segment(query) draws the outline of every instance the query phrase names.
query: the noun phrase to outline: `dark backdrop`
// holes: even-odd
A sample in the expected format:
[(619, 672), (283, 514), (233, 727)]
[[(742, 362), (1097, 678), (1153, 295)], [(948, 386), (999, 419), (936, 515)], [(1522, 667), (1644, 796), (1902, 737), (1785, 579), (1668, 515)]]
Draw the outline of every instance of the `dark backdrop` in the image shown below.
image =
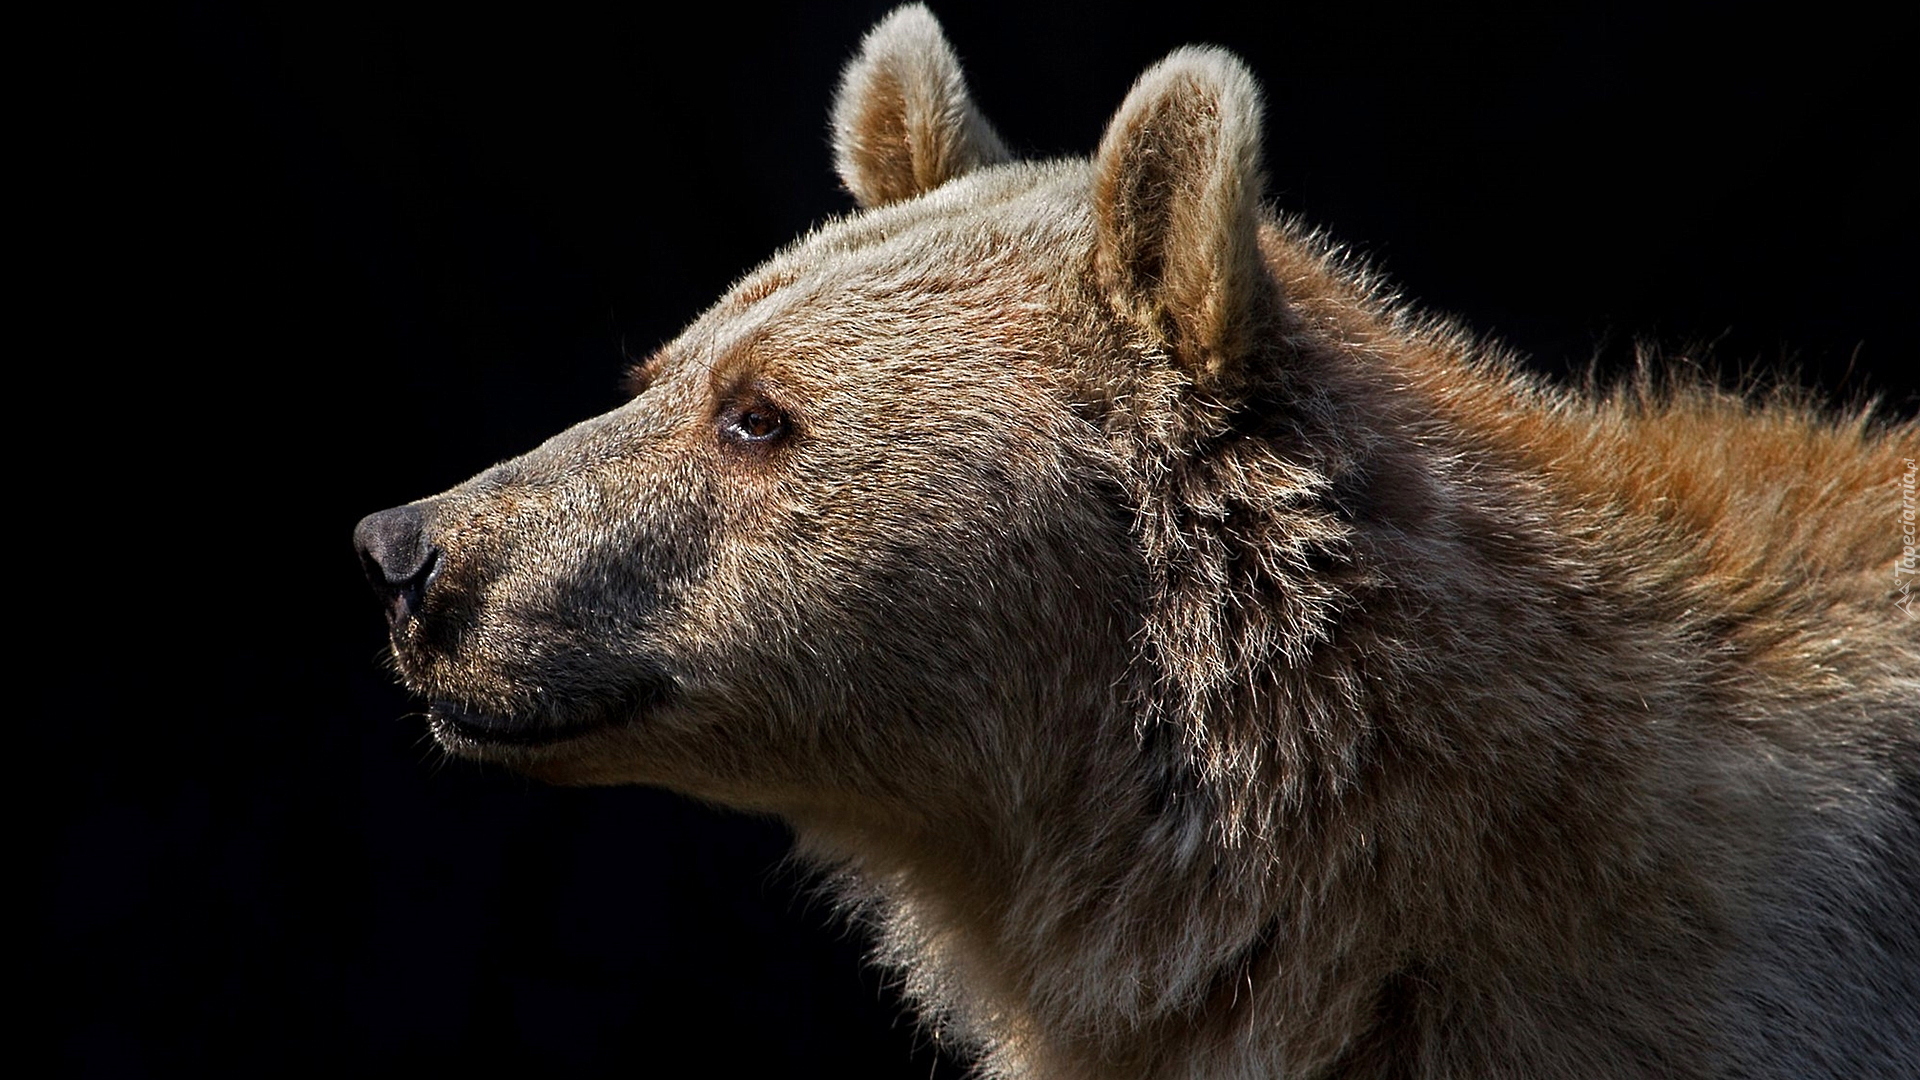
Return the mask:
[[(849, 207), (831, 175), (823, 123), (837, 69), (887, 3), (812, 5), (759, 14), (732, 4), (500, 11), (488, 7), (334, 3), (185, 8), (131, 29), (57, 85), (83, 110), (40, 160), (88, 209), (56, 219), (57, 264), (84, 283), (44, 364), (83, 407), (21, 396), (84, 434), (37, 443), (27, 490), (55, 493), (15, 518), (37, 555), (17, 562), (44, 644), (23, 673), (54, 823), (31, 828), (51, 1036), (71, 1070), (88, 1076), (319, 1070), (367, 1064), (675, 1076), (952, 1076), (798, 871), (782, 868), (782, 829), (646, 790), (556, 790), (440, 758), (381, 664), (384, 628), (347, 543), (359, 515), (437, 491), (616, 401), (623, 341), (642, 352), (670, 336), (738, 275), (811, 223)], [(1648, 3), (1397, 11), (1384, 6), (996, 3), (938, 5), (983, 106), (1012, 144), (1037, 156), (1088, 152), (1137, 71), (1178, 44), (1213, 41), (1245, 56), (1267, 88), (1270, 197), (1369, 254), (1414, 297), (1507, 340), (1554, 372), (1619, 367), (1639, 338), (1711, 357), (1714, 371), (1790, 367), (1800, 380), (1845, 397), (1876, 387), (1911, 414), (1916, 390), (1910, 151), (1914, 88), (1899, 37), (1832, 4), (1773, 15)]]

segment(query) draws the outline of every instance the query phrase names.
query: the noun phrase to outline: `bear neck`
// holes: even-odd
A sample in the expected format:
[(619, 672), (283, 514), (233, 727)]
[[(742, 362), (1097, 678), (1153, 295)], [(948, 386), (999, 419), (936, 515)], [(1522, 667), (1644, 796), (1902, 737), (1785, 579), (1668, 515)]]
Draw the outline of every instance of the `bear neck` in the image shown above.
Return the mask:
[(863, 825), (795, 819), (803, 847), (842, 871), (838, 884), (938, 1028), (981, 1049), (991, 1071), (1055, 1077), (1148, 1076), (1210, 1060), (1212, 1076), (1338, 1071), (1438, 1014), (1521, 1012), (1520, 999), (1555, 1002), (1583, 1024), (1569, 988), (1603, 956), (1623, 980), (1641, 968), (1664, 971), (1649, 1014), (1607, 1018), (1618, 1026), (1696, 1023), (1705, 980), (1716, 955), (1706, 878), (1742, 874), (1742, 852), (1716, 852), (1659, 824), (1646, 810), (1679, 798), (1657, 788), (1675, 729), (1595, 721), (1655, 712), (1679, 720), (1713, 705), (1683, 661), (1646, 656), (1647, 626), (1622, 624), (1633, 606), (1605, 596), (1604, 568), (1573, 568), (1557, 552), (1575, 515), (1532, 482), (1507, 419), (1529, 411), (1532, 388), (1443, 327), (1415, 334), (1358, 274), (1276, 226), (1262, 236), (1273, 278), (1288, 289), (1263, 362), (1272, 374), (1234, 409), (1160, 425), (1179, 445), (1144, 445), (1125, 482), (1139, 506), (1143, 624), (1116, 695), (1088, 715), (1001, 716), (996, 729), (1077, 733), (1027, 742), (998, 766), (1020, 779), (997, 792), (943, 816)]

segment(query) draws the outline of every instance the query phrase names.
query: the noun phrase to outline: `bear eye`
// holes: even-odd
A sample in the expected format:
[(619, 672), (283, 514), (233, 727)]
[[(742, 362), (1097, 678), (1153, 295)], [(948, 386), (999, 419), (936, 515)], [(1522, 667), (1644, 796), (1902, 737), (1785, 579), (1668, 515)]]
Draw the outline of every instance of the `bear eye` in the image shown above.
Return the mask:
[(764, 403), (755, 403), (741, 408), (731, 413), (723, 422), (723, 432), (735, 440), (748, 443), (764, 444), (777, 440), (788, 431), (788, 419), (779, 409)]

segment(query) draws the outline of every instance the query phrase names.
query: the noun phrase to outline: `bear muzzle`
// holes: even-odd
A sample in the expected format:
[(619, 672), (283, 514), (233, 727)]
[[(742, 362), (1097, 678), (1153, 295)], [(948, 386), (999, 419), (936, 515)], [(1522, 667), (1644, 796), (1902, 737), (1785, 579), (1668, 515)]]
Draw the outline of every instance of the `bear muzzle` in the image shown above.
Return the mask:
[(436, 541), (435, 499), (372, 513), (357, 523), (352, 539), (366, 577), (383, 604), (392, 637), (394, 659), (410, 690), (428, 700), (429, 729), (441, 746), (464, 756), (490, 757), (495, 752), (511, 754), (562, 744), (593, 732), (619, 726), (667, 706), (675, 697), (673, 680), (654, 665), (636, 665), (622, 692), (567, 693), (532, 670), (506, 675), (487, 664), (488, 648), (475, 649), (465, 638), (481, 623), (470, 587), (475, 566)]

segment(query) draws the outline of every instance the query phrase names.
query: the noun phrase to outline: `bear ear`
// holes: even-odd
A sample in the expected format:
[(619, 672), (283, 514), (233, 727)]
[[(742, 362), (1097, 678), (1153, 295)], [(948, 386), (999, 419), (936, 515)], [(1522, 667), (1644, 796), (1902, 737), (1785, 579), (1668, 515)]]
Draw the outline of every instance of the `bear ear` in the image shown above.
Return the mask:
[(1141, 75), (1110, 123), (1095, 158), (1094, 203), (1097, 243), (1095, 254), (1097, 278), (1135, 318), (1170, 335), (1176, 354), (1200, 387), (1231, 378), (1251, 341), (1252, 325), (1269, 301), (1264, 291), (1272, 289), (1259, 250), (1261, 99), (1253, 78), (1238, 59), (1220, 49), (1181, 48)]
[(1009, 159), (1005, 145), (972, 103), (957, 59), (933, 15), (921, 4), (899, 7), (868, 33), (857, 56), (845, 67), (832, 112), (832, 133), (837, 173), (863, 209), (912, 198), (976, 168)]

